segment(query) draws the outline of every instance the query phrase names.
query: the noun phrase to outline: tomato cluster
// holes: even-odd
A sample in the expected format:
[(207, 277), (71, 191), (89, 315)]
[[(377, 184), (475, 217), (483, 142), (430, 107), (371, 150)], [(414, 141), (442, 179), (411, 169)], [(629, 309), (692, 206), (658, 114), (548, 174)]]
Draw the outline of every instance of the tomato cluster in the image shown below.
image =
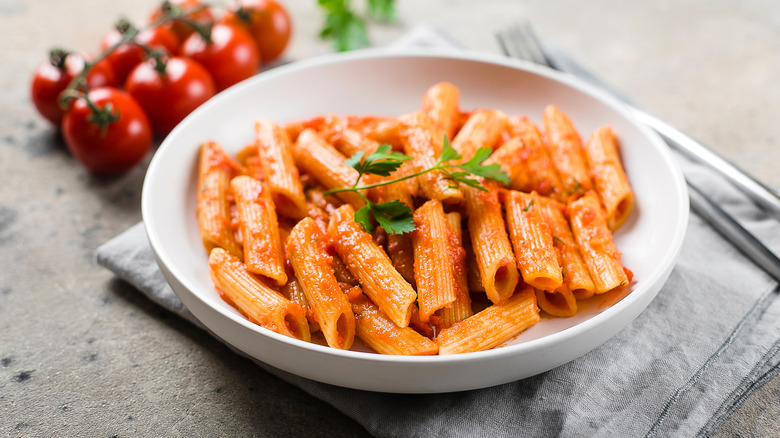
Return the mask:
[(135, 166), (150, 148), (154, 134), (165, 135), (192, 111), (218, 92), (255, 74), (262, 63), (270, 62), (279, 57), (288, 44), (291, 32), (291, 21), (287, 10), (275, 0), (239, 0), (231, 9), (221, 10), (197, 0), (167, 0), (152, 12), (147, 26), (138, 30), (129, 22), (122, 20), (101, 41), (99, 55), (52, 50), (48, 61), (41, 64), (34, 73), (31, 89), (32, 101), (41, 115), (62, 129), (66, 144), (75, 157), (91, 171), (104, 174), (121, 173)]

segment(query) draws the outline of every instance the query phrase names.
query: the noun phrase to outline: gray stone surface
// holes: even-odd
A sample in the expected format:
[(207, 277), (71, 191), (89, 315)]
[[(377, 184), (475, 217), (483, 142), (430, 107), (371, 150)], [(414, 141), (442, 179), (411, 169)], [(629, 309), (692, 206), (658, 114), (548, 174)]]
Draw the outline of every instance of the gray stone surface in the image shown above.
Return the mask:
[[(140, 192), (145, 166), (115, 178), (94, 177), (71, 158), (56, 130), (36, 114), (27, 97), (31, 73), (52, 45), (92, 51), (117, 17), (143, 20), (156, 1), (40, 0), (0, 0), (0, 172), (5, 182), (0, 189), (0, 436), (365, 436), (364, 429), (329, 406), (265, 373), (197, 329), (151, 304), (94, 263), (91, 254), (98, 245), (140, 220)], [(469, 48), (498, 53), (492, 32), (522, 17), (531, 18), (541, 38), (558, 44), (647, 108), (701, 140), (768, 183), (780, 186), (780, 149), (776, 145), (780, 131), (780, 89), (775, 82), (780, 76), (780, 3), (768, 0), (622, 2), (616, 0), (490, 1), (398, 1), (399, 23), (370, 27), (375, 45), (387, 45), (416, 23), (428, 22), (442, 29)], [(772, 436), (780, 429), (780, 378), (774, 378), (753, 394), (720, 430), (719, 436)], [(295, 37), (286, 58), (298, 59), (330, 52), (329, 46), (316, 38), (321, 17), (314, 0), (286, 1), (295, 22)]]

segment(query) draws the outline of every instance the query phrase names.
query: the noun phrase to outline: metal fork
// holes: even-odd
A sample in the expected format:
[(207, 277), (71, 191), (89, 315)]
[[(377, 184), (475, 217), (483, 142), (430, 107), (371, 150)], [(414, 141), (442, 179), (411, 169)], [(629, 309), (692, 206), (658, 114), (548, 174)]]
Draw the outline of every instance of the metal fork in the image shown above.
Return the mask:
[[(776, 216), (780, 218), (780, 197), (770, 189), (745, 173), (712, 151), (666, 123), (633, 106), (629, 100), (576, 63), (573, 59), (557, 51), (553, 53), (542, 45), (528, 22), (523, 22), (495, 33), (497, 40), (503, 52), (508, 56), (529, 61), (572, 74), (610, 93), (615, 97), (627, 104), (629, 109), (639, 121), (656, 130), (670, 146), (711, 167), (723, 175), (760, 205)], [(690, 203), (692, 210), (704, 219), (739, 250), (776, 280), (780, 283), (780, 259), (691, 182), (687, 180), (689, 188)]]

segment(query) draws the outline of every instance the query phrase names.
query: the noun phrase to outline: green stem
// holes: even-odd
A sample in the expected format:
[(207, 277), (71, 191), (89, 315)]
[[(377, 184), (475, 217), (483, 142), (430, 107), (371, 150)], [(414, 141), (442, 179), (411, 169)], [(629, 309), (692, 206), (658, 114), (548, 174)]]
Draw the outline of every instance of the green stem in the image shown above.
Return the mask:
[[(324, 192), (325, 196), (332, 194), (349, 191), (355, 191), (359, 193), (361, 192), (359, 191), (373, 188), (392, 184), (416, 177), (435, 170), (439, 170), (450, 166), (442, 166), (437, 164), (433, 167), (391, 180), (384, 181), (363, 186), (357, 186), (357, 180), (354, 186), (331, 189)], [(360, 177), (358, 179), (359, 182)]]

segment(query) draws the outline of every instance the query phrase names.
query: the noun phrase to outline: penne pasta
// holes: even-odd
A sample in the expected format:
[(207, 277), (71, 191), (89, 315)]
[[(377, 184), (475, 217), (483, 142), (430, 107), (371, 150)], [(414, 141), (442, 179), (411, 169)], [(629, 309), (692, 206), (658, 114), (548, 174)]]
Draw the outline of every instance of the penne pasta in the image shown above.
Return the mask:
[(530, 194), (516, 191), (509, 191), (506, 195), (506, 216), (508, 228), (519, 270), (525, 283), (542, 290), (552, 291), (562, 286), (562, 274), (557, 255), (554, 248), (552, 235), (540, 212), (538, 197), (534, 191)]
[(608, 226), (613, 231), (619, 228), (629, 216), (633, 208), (633, 193), (630, 186), (619, 155), (616, 136), (610, 127), (602, 127), (593, 133), (586, 143), (585, 152), (590, 168), (590, 173), (605, 213)]
[(399, 135), (400, 121), (394, 117), (360, 116), (347, 116), (345, 120), (347, 127), (355, 130), (367, 137), (381, 144), (388, 144), (397, 150), (401, 150), (402, 146)]
[(285, 216), (295, 219), (303, 218), (306, 214), (306, 204), (302, 186), (299, 179), (299, 174), (294, 162), (291, 152), (291, 142), (286, 130), (276, 123), (265, 119), (259, 119), (255, 121), (256, 142), (266, 183), (271, 192), (272, 199), (279, 213)]
[(216, 142), (206, 142), (201, 145), (199, 152), (197, 206), (197, 215), (200, 234), (204, 245), (208, 251), (216, 247), (222, 247), (238, 258), (243, 258), (243, 250), (236, 238), (231, 223), (231, 202), (229, 198), (229, 186), (231, 178), (237, 173), (236, 166), (231, 164), (231, 159)]
[(390, 319), (374, 304), (370, 300), (363, 299), (352, 302), (352, 307), (356, 317), (356, 333), (362, 342), (380, 354), (413, 355), (434, 355), (438, 353), (439, 348), (436, 343), (409, 327), (399, 327)]
[(615, 288), (627, 285), (629, 281), (628, 277), (621, 263), (621, 257), (614, 243), (612, 234), (608, 227), (597, 197), (593, 192), (589, 191), (582, 197), (574, 201), (570, 201), (566, 208), (573, 234), (578, 245), (583, 259), (593, 281), (596, 294), (604, 293)]
[(272, 289), (251, 274), (240, 260), (222, 248), (214, 248), (209, 254), (209, 269), (210, 275), (216, 287), (227, 301), (233, 305), (252, 322), (275, 332), (288, 336), (310, 342), (310, 333), (304, 309)]
[(566, 205), (548, 198), (540, 198), (539, 209), (553, 236), (553, 244), (560, 255), (564, 286), (578, 299), (588, 299), (595, 293), (595, 287), (585, 264), (579, 252), (579, 247), (576, 243), (569, 224), (564, 215)]
[(274, 205), (269, 190), (260, 182), (249, 176), (242, 175), (231, 179), (230, 188), (235, 200), (243, 245), (244, 261), (249, 271), (258, 274), (271, 278), (280, 286), (287, 282), (287, 276), (285, 272), (285, 262), (283, 250), (279, 235), (279, 226)]
[[(401, 124), (399, 134), (405, 153), (414, 159), (416, 164), (421, 168), (431, 167), (435, 164), (442, 149), (442, 140), (438, 136), (427, 115), (417, 112), (400, 117)], [(417, 177), (420, 189), (427, 198), (447, 202), (458, 202), (463, 198), (463, 194), (456, 184), (452, 183), (442, 171), (433, 171)]]
[(440, 201), (429, 200), (414, 212), (414, 220), (416, 229), (411, 234), (414, 251), (414, 270), (417, 281), (417, 298), (421, 321), (425, 322), (429, 321), (431, 315), (440, 309), (450, 306), (457, 298), (454, 267), (449, 258), (450, 232), (446, 217)]
[[(358, 172), (353, 168), (344, 164), (345, 157), (323, 139), (314, 131), (306, 128), (299, 136), (292, 149), (296, 164), (304, 171), (313, 176), (320, 183), (328, 189), (347, 187), (353, 185), (359, 176)], [(354, 192), (342, 192), (335, 195), (358, 210), (365, 202), (359, 194)]]
[(302, 288), (311, 311), (310, 315), (318, 324), (329, 346), (334, 348), (349, 349), (353, 342), (355, 334), (355, 319), (350, 304), (341, 289), (334, 273), (332, 260), (326, 250), (325, 238), (312, 218), (304, 218), (292, 230), (287, 240), (287, 246), (290, 256), (290, 260), (296, 276)]
[(346, 157), (350, 157), (361, 151), (368, 155), (373, 152), (379, 147), (380, 143), (368, 137), (356, 130), (349, 128), (343, 120), (336, 116), (329, 116), (325, 118), (325, 123), (318, 131), (320, 135)]
[(494, 304), (449, 328), (442, 330), (435, 340), (441, 355), (480, 351), (492, 348), (512, 338), (540, 320), (539, 313), (533, 288), (526, 286), (502, 304)]
[(578, 308), (576, 299), (572, 292), (567, 287), (563, 286), (558, 288), (554, 291), (548, 291), (535, 289), (535, 293), (538, 307), (543, 311), (552, 316), (559, 317), (567, 317), (574, 316), (577, 312)]
[(462, 161), (466, 161), (472, 157), (479, 148), (487, 147), (492, 149), (499, 140), (502, 132), (505, 128), (507, 119), (505, 114), (497, 110), (478, 110), (471, 115), (452, 141), (452, 146), (462, 157)]
[(430, 119), (433, 125), (434, 129), (444, 135), (449, 139), (453, 139), (457, 128), (458, 128), (460, 114), (458, 106), (459, 96), (459, 89), (452, 84), (447, 82), (441, 82), (432, 86), (424, 93), (422, 103), (422, 110)]
[[(541, 195), (552, 197), (561, 201), (565, 201), (567, 196), (563, 189), (561, 181), (538, 127), (525, 116), (508, 117), (507, 129), (514, 138), (519, 138), (522, 144), (521, 148), (516, 151), (519, 156), (512, 156), (512, 149), (503, 152), (504, 146), (499, 147), (494, 154), (496, 162), (502, 163), (502, 170), (506, 161), (510, 161), (509, 169), (517, 166), (524, 171), (527, 186), (516, 185), (512, 187), (518, 190), (528, 192), (535, 191)], [(522, 165), (516, 162), (522, 160)], [(517, 170), (511, 173), (518, 174)], [(520, 183), (524, 182), (521, 178)]]
[(584, 193), (593, 187), (588, 173), (588, 169), (583, 150), (581, 137), (565, 113), (553, 105), (548, 105), (543, 112), (543, 117), (550, 155), (559, 175), (564, 192), (568, 196)]
[(485, 182), (489, 189), (487, 193), (472, 187), (463, 187), (466, 194), (466, 209), (468, 217), (468, 228), (472, 245), (483, 286), (488, 297), (493, 303), (501, 303), (510, 297), (514, 291), (519, 279), (515, 258), (507, 234), (497, 190), (494, 186)]
[(344, 205), (331, 214), (328, 233), (334, 248), (349, 270), (359, 281), (366, 295), (399, 327), (407, 327), (411, 316), (411, 308), (417, 297), (416, 292), (394, 267), (385, 252), (372, 240), (371, 235), (365, 232), (361, 226), (354, 221), (354, 209), (348, 205)]
[(466, 252), (463, 247), (463, 240), (461, 224), (461, 215), (457, 212), (451, 212), (446, 214), (447, 218), (449, 243), (448, 248), (449, 263), (453, 266), (454, 272), (456, 300), (450, 306), (440, 309), (437, 313), (440, 320), (438, 325), (442, 328), (446, 328), (473, 315), (467, 277)]
[[(496, 108), (460, 109), (460, 90), (453, 84), (440, 81), (425, 90), (419, 110), (397, 116), (331, 114), (280, 124), (263, 118), (255, 121), (255, 141), (239, 150), (233, 159), (213, 141), (199, 147), (197, 209), (199, 231), (209, 254), (209, 273), (220, 297), (254, 323), (284, 335), (311, 342), (313, 331), (321, 331), (314, 341), (338, 349), (352, 349), (355, 337), (377, 353), (408, 355), (452, 354), (479, 351), (502, 345), (540, 320), (540, 311), (551, 317), (569, 317), (578, 313), (578, 301), (630, 284), (633, 274), (623, 267), (612, 233), (633, 210), (633, 195), (620, 159), (616, 135), (608, 126), (596, 130), (584, 145), (571, 120), (552, 104), (542, 112), (545, 136), (526, 115), (508, 115)], [(493, 149), (486, 161), (465, 163), (481, 148)], [(461, 158), (439, 161), (448, 141)], [(506, 186), (500, 184), (499, 168), (510, 177)]]

